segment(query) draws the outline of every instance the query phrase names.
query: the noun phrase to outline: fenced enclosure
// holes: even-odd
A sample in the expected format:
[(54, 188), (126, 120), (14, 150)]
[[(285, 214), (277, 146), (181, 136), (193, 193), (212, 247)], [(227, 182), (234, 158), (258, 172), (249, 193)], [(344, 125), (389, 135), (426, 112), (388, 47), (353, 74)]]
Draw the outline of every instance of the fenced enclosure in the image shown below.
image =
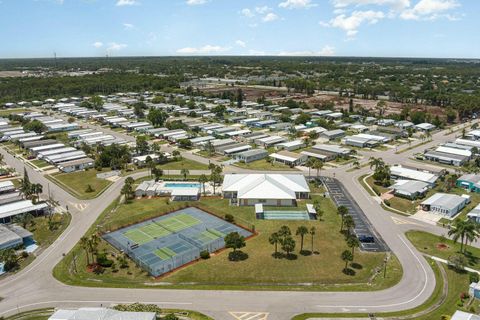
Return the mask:
[(125, 253), (141, 267), (152, 275), (156, 277), (180, 267), (200, 257), (200, 252), (205, 250), (213, 252), (225, 247), (224, 238), (228, 233), (237, 232), (245, 237), (252, 236), (251, 232), (223, 220), (195, 207), (188, 207), (157, 218), (152, 219), (105, 234), (103, 238), (117, 249)]

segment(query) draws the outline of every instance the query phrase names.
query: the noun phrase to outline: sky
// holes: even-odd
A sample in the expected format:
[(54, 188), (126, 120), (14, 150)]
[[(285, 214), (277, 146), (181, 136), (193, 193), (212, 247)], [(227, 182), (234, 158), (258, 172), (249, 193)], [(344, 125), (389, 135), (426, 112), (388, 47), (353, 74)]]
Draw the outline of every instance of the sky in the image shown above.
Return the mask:
[(480, 0), (474, 0), (127, 0), (0, 0), (0, 58), (52, 57), (55, 52), (58, 57), (111, 56), (267, 55), (324, 56), (426, 57), (451, 58), (480, 58)]

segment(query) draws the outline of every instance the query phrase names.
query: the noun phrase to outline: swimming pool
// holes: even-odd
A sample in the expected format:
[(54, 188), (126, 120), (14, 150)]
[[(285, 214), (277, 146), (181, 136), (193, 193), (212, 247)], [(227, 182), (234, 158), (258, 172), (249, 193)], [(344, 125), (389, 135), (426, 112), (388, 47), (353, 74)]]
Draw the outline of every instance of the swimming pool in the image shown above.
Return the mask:
[(293, 211), (274, 210), (270, 211), (264, 211), (263, 215), (263, 219), (268, 220), (310, 220), (310, 218), (309, 214), (305, 211)]
[(171, 183), (165, 183), (164, 187), (167, 188), (200, 188), (200, 184), (198, 183), (185, 183), (177, 182), (173, 182)]

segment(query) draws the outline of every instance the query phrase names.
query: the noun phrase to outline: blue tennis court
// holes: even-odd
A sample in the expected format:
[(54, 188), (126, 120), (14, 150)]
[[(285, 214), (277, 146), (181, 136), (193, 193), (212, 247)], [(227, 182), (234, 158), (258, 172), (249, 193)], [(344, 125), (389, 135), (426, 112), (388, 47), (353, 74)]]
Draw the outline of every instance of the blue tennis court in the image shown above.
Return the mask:
[(158, 276), (175, 269), (200, 257), (200, 252), (204, 250), (211, 252), (217, 251), (225, 246), (224, 238), (228, 233), (237, 232), (246, 237), (253, 235), (249, 231), (227, 222), (195, 207), (189, 207), (152, 219), (105, 234), (103, 238), (117, 249), (125, 253), (140, 266), (154, 276)]

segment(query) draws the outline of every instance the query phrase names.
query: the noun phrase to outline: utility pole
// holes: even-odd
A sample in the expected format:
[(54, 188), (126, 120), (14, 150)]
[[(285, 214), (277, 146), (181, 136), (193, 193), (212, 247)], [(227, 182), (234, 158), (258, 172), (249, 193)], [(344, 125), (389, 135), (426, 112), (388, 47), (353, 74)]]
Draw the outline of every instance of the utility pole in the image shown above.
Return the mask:
[(384, 261), (384, 278), (386, 278), (387, 266), (388, 259), (387, 256), (385, 256)]

